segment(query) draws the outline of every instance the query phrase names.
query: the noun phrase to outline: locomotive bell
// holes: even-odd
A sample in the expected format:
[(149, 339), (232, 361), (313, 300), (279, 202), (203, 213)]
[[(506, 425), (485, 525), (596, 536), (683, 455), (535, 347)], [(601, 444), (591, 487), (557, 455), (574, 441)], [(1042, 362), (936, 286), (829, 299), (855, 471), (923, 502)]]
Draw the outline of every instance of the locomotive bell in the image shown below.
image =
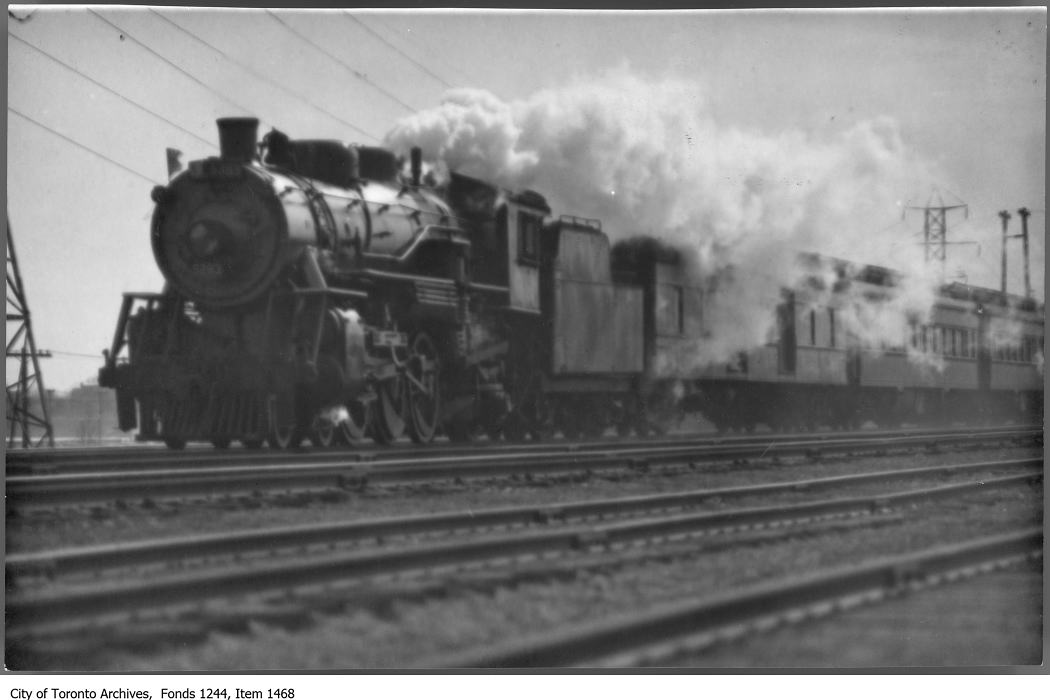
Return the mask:
[(221, 158), (225, 160), (231, 160), (243, 163), (251, 163), (255, 158), (256, 152), (257, 132), (259, 123), (258, 119), (251, 117), (229, 117), (216, 119), (218, 125)]

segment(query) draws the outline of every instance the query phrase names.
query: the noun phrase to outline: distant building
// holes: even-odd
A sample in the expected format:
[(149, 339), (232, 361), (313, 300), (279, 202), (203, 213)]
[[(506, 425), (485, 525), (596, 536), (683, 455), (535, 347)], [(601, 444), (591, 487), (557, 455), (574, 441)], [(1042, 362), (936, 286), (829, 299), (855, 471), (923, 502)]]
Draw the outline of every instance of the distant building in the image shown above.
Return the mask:
[(129, 439), (131, 435), (121, 432), (117, 427), (117, 421), (115, 394), (112, 390), (99, 387), (96, 383), (87, 382), (71, 390), (68, 395), (55, 394), (52, 390), (48, 392), (49, 412), (56, 442), (88, 444), (94, 444), (119, 438)]

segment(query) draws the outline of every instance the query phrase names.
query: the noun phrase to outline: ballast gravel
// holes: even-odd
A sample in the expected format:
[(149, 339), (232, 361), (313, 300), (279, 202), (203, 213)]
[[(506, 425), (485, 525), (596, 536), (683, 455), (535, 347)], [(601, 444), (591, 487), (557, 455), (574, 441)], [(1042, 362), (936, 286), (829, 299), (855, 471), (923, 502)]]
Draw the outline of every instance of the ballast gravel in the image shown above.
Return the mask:
[[(569, 624), (600, 620), (681, 599), (712, 595), (781, 577), (808, 574), (818, 570), (994, 534), (1042, 523), (1042, 486), (1022, 486), (940, 502), (922, 503), (905, 509), (905, 519), (872, 527), (803, 530), (737, 547), (705, 547), (705, 539), (697, 539), (691, 553), (664, 560), (657, 556), (647, 561), (586, 570), (574, 578), (501, 585), (494, 590), (453, 589), (446, 596), (391, 603), (374, 610), (355, 606), (351, 599), (344, 610), (316, 616), (313, 624), (294, 631), (257, 625), (247, 634), (212, 633), (204, 643), (187, 648), (173, 647), (148, 655), (109, 652), (84, 661), (84, 667), (64, 670), (153, 671), (225, 671), (385, 668), (417, 668), (449, 653), (481, 648), (523, 635), (546, 632)], [(963, 461), (953, 454), (947, 461)]]
[[(836, 458), (816, 463), (804, 460), (776, 464), (766, 461), (709, 464), (700, 462), (692, 468), (671, 469), (653, 468), (648, 474), (628, 471), (559, 477), (432, 484), (410, 487), (370, 487), (361, 492), (341, 491), (259, 497), (250, 496), (120, 507), (109, 506), (80, 509), (31, 510), (7, 517), (6, 551), (17, 553), (157, 538), (260, 528), (493, 508), (570, 502), (827, 477), (876, 471), (1032, 457), (1042, 453), (1034, 448), (1004, 447), (977, 451), (947, 449), (934, 454), (922, 452), (844, 460)], [(747, 502), (734, 500), (734, 507), (743, 507)]]

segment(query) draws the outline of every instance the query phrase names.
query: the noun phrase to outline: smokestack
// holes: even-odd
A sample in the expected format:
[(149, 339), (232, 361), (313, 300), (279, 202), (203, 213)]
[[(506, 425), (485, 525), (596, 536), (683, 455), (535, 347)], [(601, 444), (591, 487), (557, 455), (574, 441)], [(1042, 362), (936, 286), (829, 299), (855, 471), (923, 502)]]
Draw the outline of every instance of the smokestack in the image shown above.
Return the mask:
[(231, 117), (216, 119), (219, 132), (220, 150), (221, 158), (248, 164), (255, 159), (256, 153), (257, 132), (259, 121), (252, 117)]
[(1007, 283), (1006, 271), (1007, 265), (1006, 247), (1008, 236), (1007, 234), (1008, 222), (1011, 217), (1010, 212), (1003, 210), (998, 214), (1002, 221), (1002, 242), (1001, 265), (1001, 293), (1005, 298)]
[(421, 148), (417, 146), (412, 147), (410, 152), (411, 164), (411, 173), (412, 183), (415, 187), (420, 185), (421, 171), (421, 161), (422, 155)]

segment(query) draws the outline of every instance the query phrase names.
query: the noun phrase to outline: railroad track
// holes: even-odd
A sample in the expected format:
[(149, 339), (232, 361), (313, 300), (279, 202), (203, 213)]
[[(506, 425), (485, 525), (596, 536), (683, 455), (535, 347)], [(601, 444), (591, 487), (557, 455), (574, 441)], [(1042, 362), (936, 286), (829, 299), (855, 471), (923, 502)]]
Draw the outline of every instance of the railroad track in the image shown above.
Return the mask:
[(773, 442), (823, 441), (861, 438), (884, 439), (931, 437), (949, 439), (953, 436), (981, 435), (1042, 429), (1037, 425), (1003, 427), (938, 429), (908, 429), (889, 431), (828, 432), (809, 434), (771, 434), (756, 436), (679, 435), (645, 439), (606, 438), (582, 442), (557, 441), (538, 443), (483, 442), (470, 445), (441, 442), (422, 447), (407, 442), (383, 448), (302, 448), (286, 451), (258, 450), (216, 450), (209, 447), (175, 452), (162, 447), (13, 449), (6, 452), (6, 468), (8, 476), (18, 475), (97, 472), (111, 470), (134, 471), (180, 467), (210, 467), (244, 465), (285, 465), (325, 462), (344, 464), (392, 462), (440, 457), (457, 458), (484, 458), (506, 455), (566, 454), (588, 449), (634, 449), (769, 444)]
[[(333, 594), (318, 586), (354, 584), (378, 578), (496, 566), (512, 578), (521, 562), (543, 562), (550, 558), (569, 557), (569, 568), (577, 566), (575, 557), (597, 555), (601, 562), (622, 556), (621, 550), (655, 544), (686, 544), (686, 552), (695, 554), (694, 537), (773, 528), (811, 527), (839, 519), (878, 519), (907, 504), (1042, 481), (1041, 458), (904, 470), (764, 485), (540, 506), (265, 530), (8, 556), (7, 628), (9, 644), (28, 645), (60, 635), (68, 642), (80, 629), (86, 644), (108, 639), (141, 642), (141, 635), (127, 619), (160, 615), (162, 622), (148, 628), (151, 633), (169, 637), (173, 626), (196, 625), (199, 635), (216, 626), (229, 625), (231, 617), (275, 614), (256, 605), (224, 607), (221, 611), (204, 612), (204, 600), (277, 593), (283, 602), (276, 614), (287, 615), (288, 591), (307, 590), (306, 594), (292, 596), (294, 612), (301, 617), (318, 600), (330, 606)], [(824, 499), (760, 507), (688, 512), (715, 499), (806, 492), (823, 488), (1000, 472), (1005, 469), (1022, 472), (871, 496)], [(164, 622), (164, 615), (191, 610), (196, 618)], [(370, 548), (361, 544), (391, 537), (411, 538)], [(345, 544), (356, 541), (356, 548), (340, 551), (316, 550)], [(506, 533), (478, 535), (478, 529), (509, 528)], [(273, 561), (279, 550), (286, 551), (285, 561)], [(344, 605), (352, 593), (335, 594)], [(616, 517), (616, 522), (593, 522)], [(466, 530), (468, 538), (454, 536)]]
[(924, 550), (919, 552), (825, 571), (808, 576), (764, 583), (738, 592), (676, 603), (610, 620), (568, 627), (557, 631), (424, 662), (419, 666), (463, 668), (584, 666), (619, 667), (658, 663), (679, 654), (695, 652), (721, 640), (736, 639), (750, 632), (759, 632), (862, 605), (879, 602), (908, 590), (916, 590), (1003, 568), (1042, 556), (1044, 537), (1041, 527)]
[(576, 445), (567, 450), (432, 456), (424, 458), (387, 458), (375, 463), (340, 458), (248, 466), (228, 466), (12, 476), (6, 479), (8, 510), (17, 512), (21, 508), (141, 500), (152, 502), (162, 499), (297, 490), (359, 490), (371, 484), (403, 484), (499, 477), (561, 474), (612, 469), (644, 470), (654, 466), (733, 460), (774, 459), (797, 457), (819, 458), (834, 455), (955, 446), (1010, 442), (1042, 442), (1042, 428), (933, 432), (889, 436), (815, 439), (771, 438), (723, 442), (633, 446), (605, 445)]

